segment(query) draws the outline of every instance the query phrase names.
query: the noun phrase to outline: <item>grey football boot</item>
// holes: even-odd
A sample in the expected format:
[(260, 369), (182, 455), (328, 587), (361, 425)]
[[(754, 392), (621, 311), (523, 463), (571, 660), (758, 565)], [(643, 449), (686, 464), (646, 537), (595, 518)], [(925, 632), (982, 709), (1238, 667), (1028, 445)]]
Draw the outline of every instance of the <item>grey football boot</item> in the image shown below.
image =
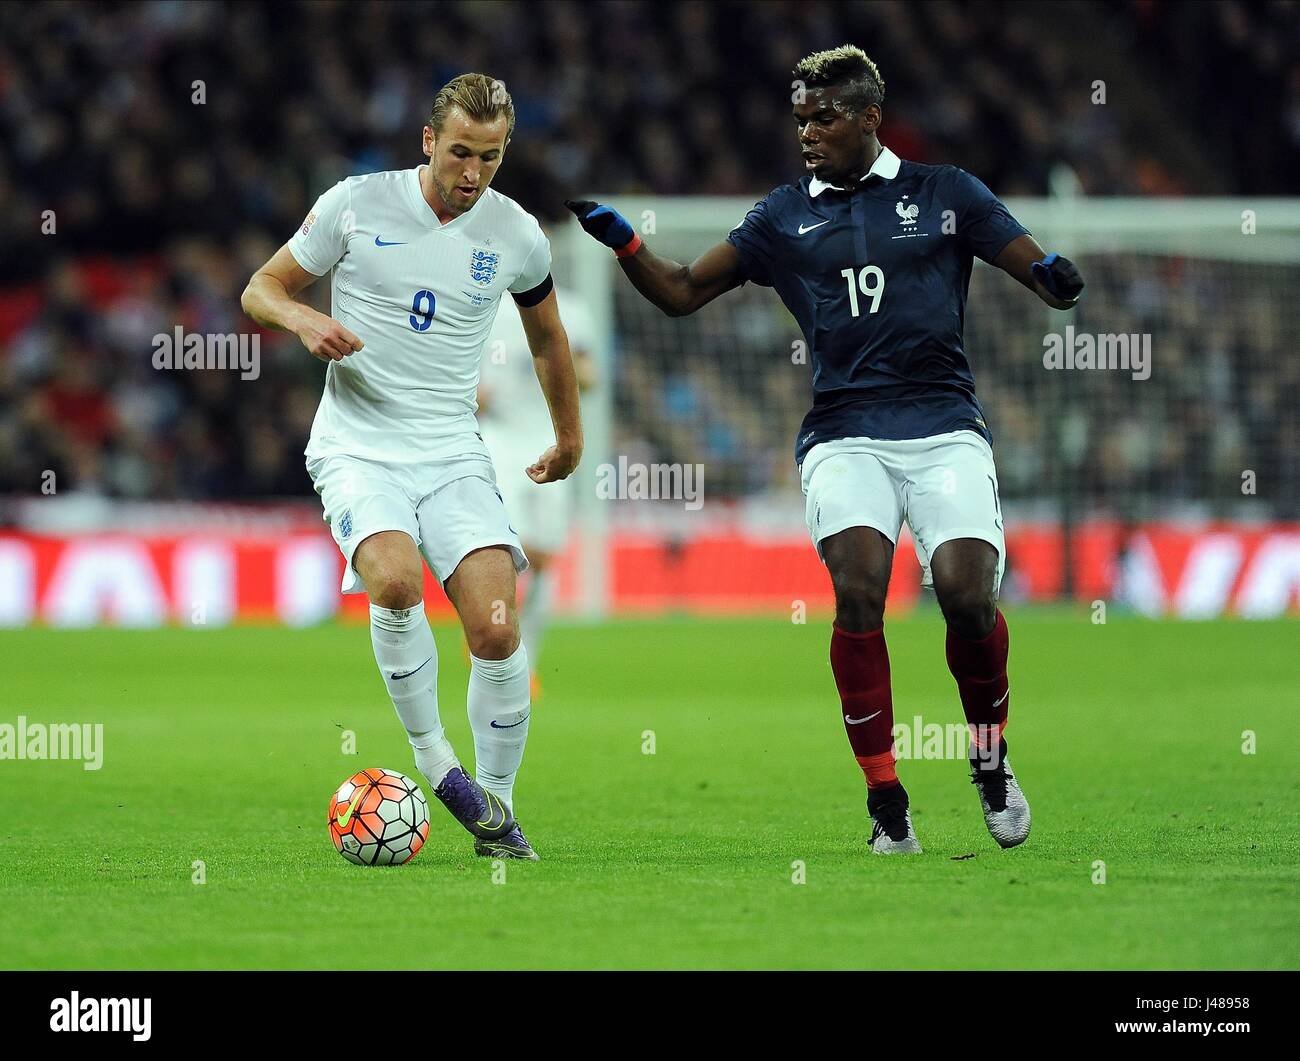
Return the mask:
[(908, 796), (902, 785), (898, 784), (885, 789), (868, 790), (867, 808), (873, 822), (873, 828), (869, 843), (873, 853), (879, 855), (902, 854), (921, 854), (922, 850), (911, 823)]
[(1016, 846), (1024, 842), (1030, 833), (1031, 815), (1029, 806), (1007, 758), (1006, 742), (1002, 740), (995, 763), (985, 763), (979, 758), (970, 759), (972, 781), (978, 792), (987, 828), (997, 843), (1004, 849)]

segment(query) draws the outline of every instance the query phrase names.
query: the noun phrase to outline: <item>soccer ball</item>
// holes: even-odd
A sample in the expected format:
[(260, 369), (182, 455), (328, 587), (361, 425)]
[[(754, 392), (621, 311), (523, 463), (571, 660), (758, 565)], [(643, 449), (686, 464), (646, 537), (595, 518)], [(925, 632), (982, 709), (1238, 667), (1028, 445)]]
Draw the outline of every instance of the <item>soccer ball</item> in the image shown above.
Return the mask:
[(328, 812), (328, 828), (335, 848), (345, 859), (359, 865), (406, 864), (420, 849), (428, 836), (428, 805), (425, 797), (416, 783), (401, 773), (384, 769), (368, 769), (355, 774), (344, 782), (331, 797)]

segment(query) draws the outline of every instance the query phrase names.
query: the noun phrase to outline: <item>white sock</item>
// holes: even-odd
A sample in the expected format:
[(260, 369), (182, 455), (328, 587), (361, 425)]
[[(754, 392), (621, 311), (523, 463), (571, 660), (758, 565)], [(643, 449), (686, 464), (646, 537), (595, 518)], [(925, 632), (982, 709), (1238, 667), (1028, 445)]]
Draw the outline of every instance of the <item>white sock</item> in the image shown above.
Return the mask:
[(514, 653), (505, 660), (485, 660), (472, 656), (467, 699), (468, 714), (474, 738), (476, 761), (476, 779), (483, 788), (495, 794), (512, 810), (513, 786), (523, 755), (529, 727), (530, 705), (530, 689), (527, 651), (521, 641)]
[(458, 762), (440, 721), (437, 694), (437, 652), (422, 601), (408, 609), (388, 609), (370, 604), (371, 634), (375, 657), (389, 694), (414, 749), (416, 767), (434, 788)]
[(554, 579), (549, 569), (540, 571), (534, 569), (530, 572), (525, 596), (519, 612), (521, 639), (526, 649), (531, 668), (537, 668), (541, 655), (541, 645), (550, 612)]

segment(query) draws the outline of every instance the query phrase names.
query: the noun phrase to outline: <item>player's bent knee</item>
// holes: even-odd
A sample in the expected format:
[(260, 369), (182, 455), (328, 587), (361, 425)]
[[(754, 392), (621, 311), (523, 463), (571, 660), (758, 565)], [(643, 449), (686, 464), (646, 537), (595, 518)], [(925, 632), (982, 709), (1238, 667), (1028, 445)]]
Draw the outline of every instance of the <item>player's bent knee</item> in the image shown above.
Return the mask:
[(996, 621), (996, 603), (993, 597), (981, 588), (951, 591), (939, 597), (939, 603), (947, 624), (958, 636), (971, 640), (981, 640), (992, 631)]
[(369, 599), (377, 606), (390, 609), (402, 609), (411, 607), (419, 603), (422, 598), (422, 587), (420, 578), (407, 573), (382, 571), (365, 581)]
[(404, 609), (419, 603), (423, 594), (423, 570), (417, 547), (411, 537), (403, 532), (378, 532), (366, 538), (358, 545), (353, 556), (353, 566), (360, 577), (373, 604), (390, 609)]
[(848, 632), (863, 632), (879, 628), (883, 622), (886, 589), (866, 580), (849, 579), (834, 582), (836, 605), (836, 624)]
[(466, 638), (471, 654), (479, 659), (498, 660), (509, 658), (519, 646), (519, 637), (517, 624), (511, 621), (506, 623), (478, 625), (466, 628)]

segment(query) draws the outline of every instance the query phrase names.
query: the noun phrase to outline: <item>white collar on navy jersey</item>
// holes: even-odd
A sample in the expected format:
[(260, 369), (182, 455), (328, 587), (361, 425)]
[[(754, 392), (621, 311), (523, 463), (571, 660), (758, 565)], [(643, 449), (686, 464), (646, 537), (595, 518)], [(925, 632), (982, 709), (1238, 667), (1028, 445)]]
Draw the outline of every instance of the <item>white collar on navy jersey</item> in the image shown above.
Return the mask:
[[(881, 150), (870, 169), (859, 181), (863, 181), (872, 176), (878, 176), (886, 180), (891, 180), (895, 178), (899, 171), (901, 159), (888, 148), (882, 145)], [(811, 180), (808, 189), (810, 197), (815, 197), (828, 188), (843, 192), (844, 188), (826, 183), (814, 176)]]

